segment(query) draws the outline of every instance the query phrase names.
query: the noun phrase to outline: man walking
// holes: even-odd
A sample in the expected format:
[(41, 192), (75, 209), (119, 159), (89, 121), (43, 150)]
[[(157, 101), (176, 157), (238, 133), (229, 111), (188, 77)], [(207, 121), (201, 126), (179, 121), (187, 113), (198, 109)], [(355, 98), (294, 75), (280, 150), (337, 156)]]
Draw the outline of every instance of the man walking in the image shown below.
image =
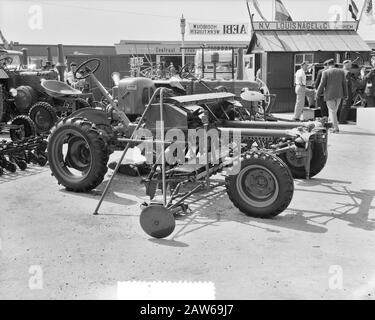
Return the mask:
[(343, 70), (345, 74), (345, 78), (347, 85), (348, 92), (348, 96), (347, 99), (343, 100), (339, 108), (338, 117), (340, 125), (341, 124), (346, 124), (347, 122), (347, 118), (349, 114), (353, 99), (353, 95), (352, 74), (351, 72), (352, 64), (350, 60), (345, 60), (343, 63)]
[(303, 108), (305, 104), (305, 98), (306, 96), (313, 97), (315, 92), (314, 90), (307, 88), (306, 87), (306, 72), (308, 68), (308, 66), (307, 62), (302, 62), (300, 69), (295, 73), (295, 85), (296, 101), (293, 120), (299, 121), (303, 111)]
[[(318, 95), (317, 98), (316, 103), (317, 101), (317, 107), (320, 108), (321, 116), (322, 117), (328, 118), (328, 109), (325, 101), (323, 95)], [(326, 60), (323, 65), (324, 67), (324, 68), (319, 70), (315, 81), (315, 89), (317, 90), (320, 84), (322, 76), (322, 74), (328, 67), (328, 60)]]
[(371, 108), (375, 107), (375, 56), (372, 56), (371, 61), (372, 68), (370, 72), (366, 75), (362, 74), (362, 78), (366, 83), (365, 91), (364, 92), (366, 97), (367, 107), (371, 107)]
[(333, 133), (338, 133), (339, 129), (337, 115), (337, 111), (342, 99), (345, 98), (346, 100), (348, 95), (348, 91), (347, 84), (345, 78), (345, 74), (343, 70), (334, 67), (334, 61), (330, 60), (328, 63), (328, 69), (322, 73), (322, 79), (318, 88), (317, 95), (318, 96), (323, 93), (329, 112), (329, 119), (333, 124)]

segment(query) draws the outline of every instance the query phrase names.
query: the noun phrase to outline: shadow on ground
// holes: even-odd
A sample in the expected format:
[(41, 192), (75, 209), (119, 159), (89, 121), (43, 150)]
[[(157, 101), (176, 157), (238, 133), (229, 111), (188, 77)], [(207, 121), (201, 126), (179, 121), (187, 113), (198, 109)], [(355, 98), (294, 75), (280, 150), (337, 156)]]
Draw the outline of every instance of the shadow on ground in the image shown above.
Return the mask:
[[(221, 185), (206, 191), (204, 190), (194, 194), (184, 202), (189, 205), (189, 212), (176, 216), (177, 224), (176, 229), (172, 237), (173, 242), (157, 242), (163, 245), (169, 245), (174, 246), (178, 245), (174, 239), (178, 238), (205, 228), (214, 227), (226, 222), (236, 222), (252, 228), (258, 228), (273, 233), (281, 233), (283, 228), (312, 233), (324, 233), (328, 231), (327, 227), (330, 221), (337, 219), (348, 222), (351, 227), (371, 231), (375, 230), (375, 220), (369, 218), (370, 209), (375, 209), (371, 204), (375, 196), (375, 190), (349, 190), (350, 181), (316, 178), (309, 180), (295, 180), (295, 191), (326, 194), (330, 194), (343, 197), (342, 201), (335, 203), (322, 212), (307, 209), (303, 206), (295, 207), (290, 207), (280, 215), (272, 219), (264, 219), (249, 217), (244, 214), (234, 207), (227, 197), (225, 186)], [(148, 200), (140, 177), (131, 177), (123, 175), (116, 175), (104, 201), (125, 206), (139, 205)], [(88, 193), (68, 193), (81, 197), (86, 197), (99, 200), (108, 179), (96, 189)], [(137, 216), (139, 212), (132, 214), (106, 214), (120, 216)], [(105, 216), (105, 209), (99, 211), (101, 215)], [(68, 192), (63, 188), (60, 192)]]
[(29, 164), (26, 170), (22, 171), (17, 168), (17, 171), (14, 173), (9, 172), (4, 170), (4, 174), (0, 176), (0, 185), (6, 183), (11, 182), (22, 179), (27, 177), (36, 175), (50, 170), (48, 166), (42, 167), (37, 165)]

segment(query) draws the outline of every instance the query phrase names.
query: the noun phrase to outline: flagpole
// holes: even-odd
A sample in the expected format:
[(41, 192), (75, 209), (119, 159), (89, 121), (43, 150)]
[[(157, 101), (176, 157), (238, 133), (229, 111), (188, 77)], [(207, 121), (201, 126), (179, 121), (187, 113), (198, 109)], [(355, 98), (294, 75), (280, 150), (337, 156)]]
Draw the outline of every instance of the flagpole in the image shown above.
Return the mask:
[(246, 0), (247, 8), (249, 14), (252, 30), (254, 33), (254, 28), (253, 19), (250, 9), (249, 5), (248, 0)]
[(348, 17), (349, 5), (349, 0), (346, 0), (346, 21), (348, 21)]
[(358, 19), (358, 23), (357, 26), (356, 31), (358, 31), (360, 22), (365, 8), (365, 6), (367, 2), (367, 0), (364, 0), (362, 8), (360, 15)]

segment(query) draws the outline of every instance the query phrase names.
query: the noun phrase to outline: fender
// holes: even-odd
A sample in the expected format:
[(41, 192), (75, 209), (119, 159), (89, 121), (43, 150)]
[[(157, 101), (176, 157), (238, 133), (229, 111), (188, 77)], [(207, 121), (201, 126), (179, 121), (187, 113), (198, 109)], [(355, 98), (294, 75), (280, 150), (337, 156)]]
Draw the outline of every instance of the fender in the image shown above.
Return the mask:
[(88, 108), (83, 108), (74, 112), (66, 118), (75, 118), (80, 117), (85, 118), (91, 122), (97, 125), (106, 125), (111, 126), (111, 124), (110, 120), (109, 120), (106, 112), (100, 109)]

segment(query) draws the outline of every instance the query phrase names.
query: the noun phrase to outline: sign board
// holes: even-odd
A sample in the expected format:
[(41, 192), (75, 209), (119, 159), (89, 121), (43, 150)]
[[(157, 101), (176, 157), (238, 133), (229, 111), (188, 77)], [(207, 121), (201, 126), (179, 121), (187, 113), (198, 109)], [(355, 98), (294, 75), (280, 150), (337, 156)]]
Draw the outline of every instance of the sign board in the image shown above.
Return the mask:
[[(161, 55), (159, 54), (168, 55), (181, 55), (181, 44), (176, 42), (176, 44), (157, 44), (159, 45), (151, 44), (146, 44), (148, 43), (143, 44), (131, 45), (133, 44), (125, 45), (115, 45), (117, 54), (132, 54), (137, 55), (150, 54), (154, 54)], [(185, 49), (185, 54), (195, 54), (196, 49)]]
[[(162, 43), (156, 44), (152, 44), (144, 43), (135, 45), (133, 44), (124, 44), (115, 45), (117, 54), (142, 55), (144, 54), (167, 55), (181, 56), (182, 48), (181, 50), (182, 43), (177, 41), (173, 44), (169, 43), (164, 44)], [(185, 55), (195, 55), (196, 52), (201, 50), (199, 48), (203, 45), (205, 45), (205, 50), (230, 50), (234, 47), (244, 47), (248, 45), (248, 41), (244, 42), (236, 42), (231, 44), (230, 42), (211, 42), (207, 43), (201, 42), (186, 42), (184, 47)]]
[(229, 35), (227, 36), (234, 35), (244, 35), (249, 34), (249, 24), (247, 23), (222, 24), (202, 23), (189, 23), (189, 34), (192, 35)]
[(253, 26), (255, 31), (265, 31), (269, 30), (286, 31), (307, 31), (305, 30), (313, 31), (336, 30), (350, 30), (357, 31), (358, 21), (268, 21), (270, 22), (262, 21), (254, 21)]

